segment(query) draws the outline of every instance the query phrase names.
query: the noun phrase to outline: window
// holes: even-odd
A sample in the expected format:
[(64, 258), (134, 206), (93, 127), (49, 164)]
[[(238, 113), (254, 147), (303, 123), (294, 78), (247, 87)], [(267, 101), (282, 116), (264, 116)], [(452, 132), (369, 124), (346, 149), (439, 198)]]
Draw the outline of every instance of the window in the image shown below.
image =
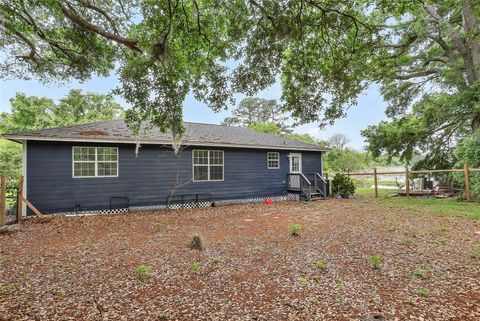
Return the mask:
[(297, 153), (292, 153), (289, 155), (290, 159), (290, 172), (293, 173), (297, 173), (302, 172), (302, 165), (301, 154)]
[(88, 177), (118, 177), (118, 148), (114, 147), (73, 147), (73, 178)]
[(193, 160), (193, 181), (222, 181), (224, 174), (224, 152), (219, 150), (193, 150), (192, 156)]
[(280, 157), (279, 152), (268, 152), (267, 155), (267, 168), (270, 169), (276, 169), (280, 168)]

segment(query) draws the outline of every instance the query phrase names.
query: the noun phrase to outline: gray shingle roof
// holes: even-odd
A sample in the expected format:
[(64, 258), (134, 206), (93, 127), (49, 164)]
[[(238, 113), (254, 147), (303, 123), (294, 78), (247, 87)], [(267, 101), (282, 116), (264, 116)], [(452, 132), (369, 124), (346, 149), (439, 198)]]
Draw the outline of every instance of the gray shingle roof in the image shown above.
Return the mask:
[[(208, 124), (185, 122), (184, 145), (208, 146), (231, 147), (256, 148), (300, 150), (323, 151), (328, 151), (329, 149), (315, 145), (296, 141), (286, 138), (274, 135), (256, 132), (247, 128)], [(123, 120), (114, 120), (93, 123), (15, 133), (5, 134), (4, 138), (17, 141), (30, 140), (67, 141), (79, 142), (80, 141), (90, 142), (129, 143), (135, 143), (138, 139), (128, 128)], [(141, 144), (171, 144), (172, 138), (171, 133), (161, 133), (158, 128), (153, 128), (145, 132), (141, 131), (138, 140)]]

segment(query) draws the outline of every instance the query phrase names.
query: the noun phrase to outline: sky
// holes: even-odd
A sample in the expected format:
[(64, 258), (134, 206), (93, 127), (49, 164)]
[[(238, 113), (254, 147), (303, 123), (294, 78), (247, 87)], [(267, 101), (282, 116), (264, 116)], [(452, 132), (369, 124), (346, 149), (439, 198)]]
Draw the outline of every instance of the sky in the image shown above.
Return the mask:
[[(376, 124), (387, 117), (384, 113), (386, 105), (380, 94), (377, 86), (372, 85), (359, 99), (358, 104), (349, 110), (346, 117), (338, 120), (333, 126), (328, 126), (321, 131), (317, 124), (313, 123), (296, 127), (294, 131), (302, 134), (307, 133), (318, 139), (325, 140), (337, 133), (342, 133), (350, 139), (349, 147), (361, 150), (365, 145), (363, 137), (359, 134), (361, 130), (372, 124)], [(60, 85), (56, 84), (46, 85), (34, 80), (0, 80), (0, 111), (10, 111), (10, 100), (18, 91), (30, 95), (45, 97), (57, 100), (67, 95), (71, 89), (79, 89), (88, 92), (108, 94), (117, 86), (118, 82), (114, 74), (106, 78), (93, 78), (89, 81), (82, 83), (74, 81)], [(224, 118), (229, 116), (234, 106), (230, 106), (228, 110), (216, 113), (202, 103), (195, 100), (194, 96), (189, 94), (184, 105), (184, 121), (220, 124)], [(256, 96), (280, 101), (281, 87), (278, 83), (268, 89), (261, 92)], [(129, 106), (119, 97), (114, 98), (125, 107)], [(237, 96), (235, 101), (239, 102), (243, 96)]]

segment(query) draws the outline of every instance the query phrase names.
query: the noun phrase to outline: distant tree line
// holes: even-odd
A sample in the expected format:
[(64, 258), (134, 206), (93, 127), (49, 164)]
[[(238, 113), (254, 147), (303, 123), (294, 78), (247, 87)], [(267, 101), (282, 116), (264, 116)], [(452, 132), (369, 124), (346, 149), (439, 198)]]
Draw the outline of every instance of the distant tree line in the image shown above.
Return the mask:
[(356, 150), (347, 146), (350, 141), (348, 137), (339, 133), (333, 135), (327, 140), (319, 140), (308, 134), (301, 134), (293, 132), (293, 128), (295, 124), (288, 123), (290, 117), (283, 112), (280, 105), (274, 100), (270, 100), (259, 98), (244, 98), (232, 112), (232, 116), (224, 119), (223, 124), (228, 125), (247, 127), (256, 131), (283, 136), (291, 139), (330, 148), (332, 150), (326, 154), (324, 161), (324, 170), (327, 172), (333, 172), (356, 171), (371, 168), (375, 166), (401, 165), (401, 162), (396, 158), (378, 157), (374, 159), (370, 153)]
[[(124, 111), (120, 104), (115, 101), (111, 95), (88, 93), (83, 93), (81, 90), (75, 89), (70, 91), (68, 95), (61, 99), (56, 103), (54, 100), (42, 97), (32, 96), (28, 96), (22, 93), (17, 93), (15, 97), (10, 99), (11, 111), (0, 113), (0, 135), (12, 132), (19, 132), (53, 127), (64, 126), (98, 121), (115, 119), (120, 118)], [(3, 175), (15, 177), (21, 174), (22, 160), (22, 148), (20, 144), (0, 139), (0, 175)]]

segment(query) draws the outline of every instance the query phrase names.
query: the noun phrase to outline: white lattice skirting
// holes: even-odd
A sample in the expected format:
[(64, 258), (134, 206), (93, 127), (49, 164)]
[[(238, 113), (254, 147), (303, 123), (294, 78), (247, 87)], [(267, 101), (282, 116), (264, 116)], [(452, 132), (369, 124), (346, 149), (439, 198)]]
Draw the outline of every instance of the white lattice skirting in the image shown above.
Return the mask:
[[(147, 211), (151, 211), (173, 209), (173, 210), (180, 209), (207, 208), (207, 207), (240, 204), (257, 203), (261, 203), (265, 202), (266, 197), (251, 197), (249, 198), (217, 201), (213, 202), (205, 202), (177, 204), (172, 204), (168, 206), (164, 205), (140, 206), (132, 206), (129, 208), (110, 209), (102, 210), (92, 210), (76, 212), (69, 212), (55, 213), (54, 215), (82, 216), (108, 214), (120, 214), (129, 212)], [(269, 197), (273, 202), (290, 201), (299, 201), (300, 199), (299, 194), (288, 193), (287, 195)]]

